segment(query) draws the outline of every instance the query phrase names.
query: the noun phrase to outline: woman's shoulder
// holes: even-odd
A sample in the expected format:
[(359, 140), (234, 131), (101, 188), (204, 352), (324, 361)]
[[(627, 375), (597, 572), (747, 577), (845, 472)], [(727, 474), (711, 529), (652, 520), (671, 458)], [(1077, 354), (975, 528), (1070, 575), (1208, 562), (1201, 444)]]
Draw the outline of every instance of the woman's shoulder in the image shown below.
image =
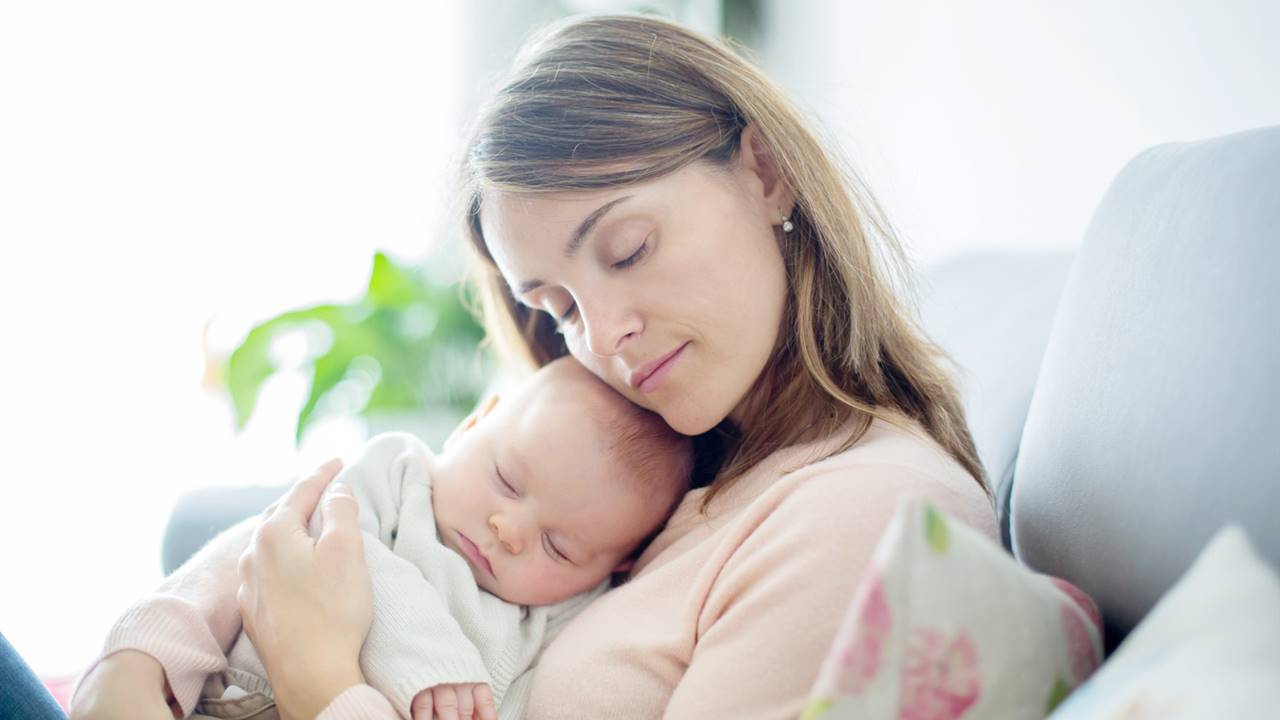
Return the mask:
[(975, 479), (914, 420), (892, 415), (890, 419), (875, 418), (864, 434), (850, 447), (841, 451), (828, 453), (820, 447), (812, 462), (796, 466), (790, 472), (804, 476), (844, 475), (850, 471), (873, 472), (877, 470), (900, 476), (907, 482), (912, 476), (926, 478), (947, 487), (959, 485), (981, 491)]
[(795, 520), (829, 528), (828, 532), (886, 525), (901, 501), (913, 497), (925, 497), (948, 514), (995, 539), (997, 535), (993, 504), (978, 482), (918, 425), (908, 419), (895, 419), (895, 423), (877, 418), (857, 442), (845, 450), (829, 453), (830, 443), (818, 443), (780, 454), (772, 479), (761, 484), (748, 504), (756, 506), (752, 515), (780, 515), (773, 520)]
[(737, 505), (715, 520), (715, 547), (704, 567), (715, 567), (715, 581), (708, 585), (703, 622), (711, 622), (732, 602), (750, 596), (757, 604), (773, 602), (766, 597), (777, 588), (806, 587), (808, 593), (821, 597), (821, 607), (832, 613), (825, 620), (835, 622), (895, 513), (906, 499), (923, 497), (957, 520), (993, 539), (997, 537), (993, 506), (975, 480), (922, 431), (909, 424), (897, 425), (877, 420), (852, 447), (833, 454), (821, 454), (832, 445), (792, 448), (752, 470), (754, 486), (737, 487)]

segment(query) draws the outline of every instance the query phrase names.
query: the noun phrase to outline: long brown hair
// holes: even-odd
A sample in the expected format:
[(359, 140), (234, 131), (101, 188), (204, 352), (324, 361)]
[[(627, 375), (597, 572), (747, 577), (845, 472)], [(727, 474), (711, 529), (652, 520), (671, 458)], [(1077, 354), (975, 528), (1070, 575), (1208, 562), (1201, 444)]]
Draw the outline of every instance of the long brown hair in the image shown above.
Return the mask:
[(759, 130), (796, 200), (792, 231), (780, 237), (789, 285), (784, 330), (753, 394), (740, 434), (735, 434), (704, 502), (777, 450), (812, 437), (832, 435), (853, 428), (836, 452), (854, 445), (876, 416), (895, 423), (902, 414), (918, 422), (990, 495), (956, 390), (943, 366), (945, 354), (919, 331), (893, 284), (906, 285), (906, 263), (901, 246), (874, 199), (854, 173), (838, 166), (781, 91), (750, 63), (724, 45), (668, 21), (644, 16), (598, 16), (561, 21), (527, 42), (508, 79), (477, 117), (462, 166), (462, 210), (476, 258), (473, 281), (490, 340), (507, 355), (538, 366), (568, 352), (549, 315), (518, 304), (500, 275), (487, 248), (478, 219), (483, 192), (546, 193), (614, 188), (661, 176), (700, 161), (724, 168), (737, 157), (742, 130), (750, 123)]

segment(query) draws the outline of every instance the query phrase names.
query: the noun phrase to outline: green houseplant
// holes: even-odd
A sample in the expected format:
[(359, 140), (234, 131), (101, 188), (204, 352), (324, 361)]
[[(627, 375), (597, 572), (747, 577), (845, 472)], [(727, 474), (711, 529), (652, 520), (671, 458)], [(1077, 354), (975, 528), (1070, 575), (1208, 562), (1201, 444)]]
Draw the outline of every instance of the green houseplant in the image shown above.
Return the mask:
[(319, 304), (282, 313), (255, 326), (227, 358), (222, 377), (233, 404), (236, 426), (241, 429), (252, 415), (262, 384), (281, 369), (273, 359), (272, 344), (285, 333), (302, 332), (312, 340), (302, 371), (310, 374), (310, 390), (296, 420), (295, 441), (319, 418), (332, 413), (352, 412), (365, 418), (432, 411), (459, 417), (476, 405), (490, 372), (478, 348), (484, 333), (464, 302), (458, 284), (435, 281), (424, 268), (402, 266), (380, 251), (375, 254), (365, 295), (348, 304)]

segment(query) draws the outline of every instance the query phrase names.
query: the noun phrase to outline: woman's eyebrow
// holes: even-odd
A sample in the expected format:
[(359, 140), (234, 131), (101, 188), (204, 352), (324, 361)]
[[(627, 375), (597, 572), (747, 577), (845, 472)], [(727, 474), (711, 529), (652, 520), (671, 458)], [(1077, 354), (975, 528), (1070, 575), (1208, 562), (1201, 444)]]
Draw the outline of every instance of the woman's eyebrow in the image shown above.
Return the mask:
[(563, 255), (567, 258), (572, 258), (579, 250), (590, 232), (597, 223), (613, 208), (624, 201), (628, 200), (633, 196), (627, 195), (613, 200), (599, 207), (585, 218), (572, 235)]
[[(630, 194), (615, 199), (601, 206), (587, 216), (572, 234), (564, 250), (564, 258), (571, 258), (578, 252), (593, 228), (606, 214), (616, 206), (632, 197)], [(545, 284), (542, 280), (532, 279), (520, 283), (517, 290), (517, 296), (522, 296)]]

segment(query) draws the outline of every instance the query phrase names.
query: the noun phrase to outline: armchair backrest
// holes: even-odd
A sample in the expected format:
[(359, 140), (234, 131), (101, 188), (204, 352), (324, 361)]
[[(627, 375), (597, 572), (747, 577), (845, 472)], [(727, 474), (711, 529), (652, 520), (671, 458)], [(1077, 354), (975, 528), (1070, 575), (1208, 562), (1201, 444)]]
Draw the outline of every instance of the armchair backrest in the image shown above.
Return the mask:
[(1240, 522), (1263, 557), (1280, 566), (1280, 126), (1193, 143), (1162, 145), (1140, 154), (1116, 177), (1091, 222), (1060, 297), (1022, 434), (1012, 477), (1009, 516), (1013, 551), (1026, 565), (1073, 581), (1097, 600), (1113, 635), (1127, 633), (1185, 570), (1212, 534), (1228, 521)]

